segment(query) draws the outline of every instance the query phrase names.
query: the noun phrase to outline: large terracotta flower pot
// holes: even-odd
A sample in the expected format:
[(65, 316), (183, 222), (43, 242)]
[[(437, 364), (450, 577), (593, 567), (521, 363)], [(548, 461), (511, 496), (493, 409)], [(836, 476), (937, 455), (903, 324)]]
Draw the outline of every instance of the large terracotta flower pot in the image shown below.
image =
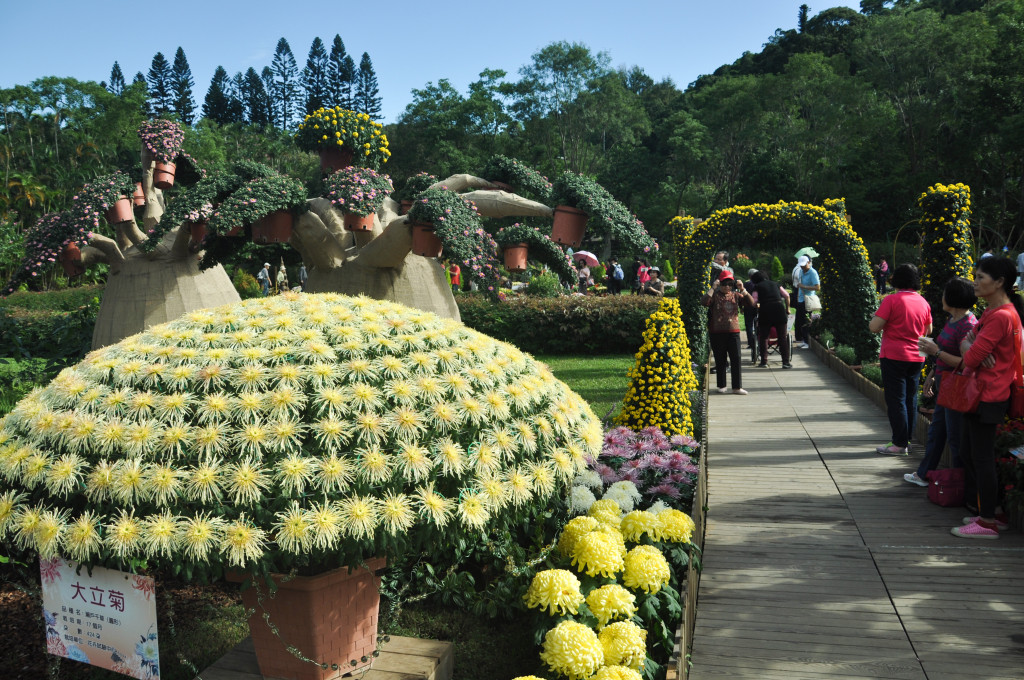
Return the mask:
[(399, 215), (404, 215), (408, 213), (415, 201), (411, 199), (402, 199), (400, 203)]
[(154, 183), (157, 188), (164, 190), (171, 188), (174, 184), (175, 174), (176, 167), (174, 163), (164, 163), (156, 160), (154, 171)]
[(520, 243), (514, 246), (506, 246), (503, 250), (505, 267), (511, 272), (521, 272), (527, 269), (528, 247), (526, 243)]
[(585, 212), (568, 206), (561, 205), (555, 207), (551, 239), (557, 243), (575, 248), (579, 247), (582, 243), (588, 217)]
[(319, 150), (321, 170), (324, 172), (333, 172), (351, 166), (353, 161), (353, 148), (338, 147), (336, 148), (323, 148)]
[(344, 228), (349, 231), (360, 232), (371, 232), (373, 226), (374, 214), (364, 216), (354, 213), (344, 212), (343, 219)]
[(286, 211), (276, 211), (269, 214), (252, 225), (252, 239), (254, 243), (262, 244), (273, 243), (285, 243), (289, 241), (292, 231), (293, 219), (292, 214)]
[[(278, 589), (271, 598), (264, 583), (241, 592), (244, 607), (255, 612), (248, 619), (260, 672), (264, 677), (297, 680), (331, 680), (370, 665), (376, 646), (380, 579), (375, 572), (385, 567), (386, 559), (382, 557), (367, 560), (366, 566), (351, 571), (345, 566), (316, 576), (287, 579), (277, 574), (273, 577)], [(302, 655), (319, 663), (328, 663), (328, 669), (298, 659), (286, 648), (293, 645)], [(269, 622), (278, 628), (276, 636), (263, 617), (264, 611), (269, 615)], [(228, 578), (238, 580), (237, 574)]]
[(133, 201), (135, 206), (144, 206), (146, 203), (146, 199), (144, 191), (141, 182), (137, 182), (135, 190), (133, 194)]
[(80, 275), (85, 272), (85, 268), (82, 262), (80, 248), (74, 243), (70, 243), (65, 245), (59, 257), (59, 260), (67, 277), (72, 278)]
[(111, 207), (105, 212), (105, 217), (108, 223), (112, 225), (123, 222), (131, 221), (135, 220), (131, 201), (126, 197), (122, 197)]
[(412, 225), (412, 251), (416, 254), (425, 257), (431, 257), (435, 258), (441, 255), (442, 247), (442, 241), (436, 236), (433, 225), (429, 224), (413, 222)]

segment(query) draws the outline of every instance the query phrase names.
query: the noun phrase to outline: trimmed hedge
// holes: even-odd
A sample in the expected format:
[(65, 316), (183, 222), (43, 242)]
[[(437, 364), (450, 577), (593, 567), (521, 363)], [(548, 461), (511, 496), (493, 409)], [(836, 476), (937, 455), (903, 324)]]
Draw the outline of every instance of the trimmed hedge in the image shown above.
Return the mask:
[(41, 358), (70, 363), (78, 362), (90, 351), (94, 326), (99, 308), (99, 299), (94, 297), (72, 311), (53, 311), (45, 309), (29, 309), (14, 307), (0, 307), (0, 355), (21, 359)]
[(634, 354), (640, 346), (647, 318), (656, 311), (660, 298), (649, 296), (565, 296), (554, 298), (518, 297), (495, 303), (480, 295), (462, 295), (456, 297), (463, 323), (469, 327), (493, 337), (513, 344), (531, 354), (569, 355)]

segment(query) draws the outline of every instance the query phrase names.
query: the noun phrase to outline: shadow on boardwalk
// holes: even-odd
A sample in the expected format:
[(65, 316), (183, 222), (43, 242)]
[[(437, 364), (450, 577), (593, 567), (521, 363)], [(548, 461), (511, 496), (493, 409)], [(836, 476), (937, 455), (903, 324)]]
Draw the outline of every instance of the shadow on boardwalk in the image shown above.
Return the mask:
[(1005, 532), (998, 541), (970, 541), (953, 537), (948, 530), (959, 523), (965, 510), (935, 507), (926, 500), (926, 490), (903, 482), (902, 475), (915, 469), (924, 450), (918, 445), (910, 457), (880, 457), (873, 449), (890, 438), (886, 415), (807, 351), (797, 351), (793, 370), (744, 368), (743, 377), (749, 396), (711, 394), (709, 433), (709, 513), (690, 679), (904, 678), (918, 680), (1024, 678), (1024, 536), (1018, 532)]

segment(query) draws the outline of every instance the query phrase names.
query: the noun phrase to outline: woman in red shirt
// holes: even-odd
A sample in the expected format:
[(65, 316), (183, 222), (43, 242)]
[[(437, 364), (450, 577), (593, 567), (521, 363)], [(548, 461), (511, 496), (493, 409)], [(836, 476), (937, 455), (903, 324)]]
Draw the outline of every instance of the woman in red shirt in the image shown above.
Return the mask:
[(869, 324), (869, 331), (882, 334), (880, 360), (884, 395), (893, 438), (888, 444), (876, 447), (878, 453), (886, 455), (907, 455), (916, 417), (918, 385), (923, 359), (918, 350), (918, 338), (931, 333), (932, 319), (929, 303), (917, 292), (920, 287), (920, 278), (917, 268), (911, 264), (902, 264), (895, 269), (891, 282), (898, 292), (885, 298)]
[(453, 262), (450, 265), (449, 269), (451, 284), (453, 294), (459, 291), (461, 287), (461, 269), (457, 263)]
[(976, 412), (963, 414), (960, 455), (965, 467), (965, 497), (969, 503), (977, 497), (978, 515), (964, 518), (964, 525), (951, 530), (954, 535), (966, 538), (997, 539), (999, 530), (1006, 528), (1005, 517), (997, 517), (998, 486), (994, 444), (996, 428), (1003, 420), (1009, 404), (1011, 385), (1022, 360), (1019, 351), (1024, 305), (1013, 289), (1017, 274), (1014, 262), (1006, 257), (986, 257), (978, 262), (974, 279), (975, 293), (986, 301), (986, 309), (975, 330), (967, 336), (961, 344), (963, 366), (974, 370), (983, 387), (980, 403)]

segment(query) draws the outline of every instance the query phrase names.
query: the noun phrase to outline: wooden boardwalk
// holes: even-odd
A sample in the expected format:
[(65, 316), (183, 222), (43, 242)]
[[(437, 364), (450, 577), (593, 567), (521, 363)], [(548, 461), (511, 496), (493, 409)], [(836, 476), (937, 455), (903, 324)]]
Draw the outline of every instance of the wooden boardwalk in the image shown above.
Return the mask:
[(711, 392), (709, 412), (709, 513), (692, 656), (691, 680), (862, 678), (1021, 680), (1024, 676), (1024, 535), (1007, 531), (996, 541), (960, 540), (949, 533), (966, 511), (929, 504), (925, 490), (903, 482), (902, 474), (915, 470), (924, 448), (916, 446), (909, 457), (879, 456), (873, 447), (890, 439), (886, 415), (806, 350), (794, 350), (794, 370), (782, 370), (777, 356), (768, 370), (743, 366), (745, 397)]

